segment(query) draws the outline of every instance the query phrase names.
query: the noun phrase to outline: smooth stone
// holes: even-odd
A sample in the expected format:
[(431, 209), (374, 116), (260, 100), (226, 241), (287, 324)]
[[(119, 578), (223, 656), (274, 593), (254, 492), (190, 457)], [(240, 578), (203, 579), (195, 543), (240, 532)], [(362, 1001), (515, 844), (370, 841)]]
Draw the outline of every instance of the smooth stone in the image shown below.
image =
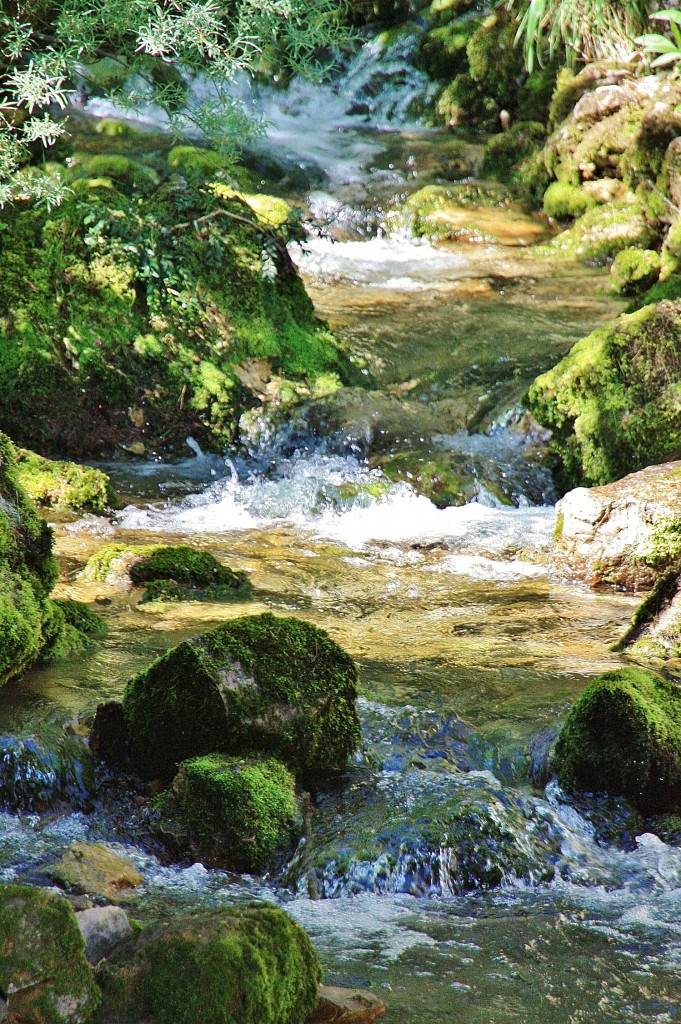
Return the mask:
[(132, 937), (133, 932), (126, 913), (122, 908), (115, 906), (91, 908), (76, 914), (77, 922), (86, 944), (86, 957), (91, 964), (95, 965), (108, 956), (123, 942)]
[(51, 878), (77, 891), (113, 900), (121, 891), (134, 888), (142, 883), (143, 877), (130, 859), (101, 844), (79, 843), (74, 844), (68, 849), (60, 860), (48, 866), (46, 870)]
[(319, 989), (319, 996), (318, 1003), (310, 1024), (370, 1024), (385, 1013), (387, 1007), (380, 999), (368, 991), (321, 985)]

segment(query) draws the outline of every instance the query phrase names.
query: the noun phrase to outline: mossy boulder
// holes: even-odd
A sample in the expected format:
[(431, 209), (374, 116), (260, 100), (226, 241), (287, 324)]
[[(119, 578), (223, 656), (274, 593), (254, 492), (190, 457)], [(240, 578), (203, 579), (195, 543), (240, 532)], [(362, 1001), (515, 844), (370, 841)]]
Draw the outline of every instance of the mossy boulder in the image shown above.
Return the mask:
[(602, 265), (615, 258), (620, 251), (632, 247), (649, 249), (655, 240), (655, 233), (651, 228), (640, 205), (635, 202), (624, 199), (593, 207), (577, 219), (574, 225), (555, 237), (545, 248), (545, 254), (551, 256), (561, 256)]
[(236, 438), (241, 414), (268, 401), (268, 395), (251, 383), (243, 368), (255, 359), (267, 364), (271, 375), (313, 392), (317, 379), (334, 374), (344, 383), (358, 376), (344, 350), (316, 315), (285, 245), (298, 228), (283, 219), (282, 201), (251, 197), (254, 207), (233, 190), (223, 196), (183, 181), (170, 181), (144, 192), (105, 188), (70, 195), (56, 210), (16, 204), (0, 212), (0, 371), (4, 384), (0, 400), (0, 428), (9, 428), (13, 438), (30, 449), (79, 457), (135, 445), (135, 450), (170, 449), (192, 434), (205, 450), (222, 450)]
[(548, 217), (560, 220), (574, 219), (580, 217), (590, 209), (597, 205), (595, 199), (581, 187), (564, 182), (551, 182), (544, 195), (543, 202), (543, 209)]
[(0, 991), (5, 1000), (9, 1021), (24, 1024), (82, 1024), (91, 1019), (99, 1003), (99, 990), (85, 956), (85, 944), (74, 913), (65, 899), (51, 892), (20, 885), (0, 885)]
[(649, 290), (658, 279), (662, 265), (660, 255), (654, 250), (634, 248), (627, 248), (618, 253), (611, 267), (611, 281), (613, 290), (618, 294), (626, 296), (634, 295)]
[(47, 875), (59, 884), (74, 892), (109, 900), (114, 900), (124, 891), (133, 889), (142, 884), (143, 878), (133, 862), (127, 857), (103, 844), (78, 842), (69, 847), (58, 860), (47, 866), (46, 871)]
[(581, 695), (571, 710), (557, 740), (553, 758), (553, 765), (561, 785), (570, 790), (625, 796), (639, 810), (649, 812), (677, 807), (681, 802), (681, 691), (676, 684), (642, 668), (628, 667), (606, 673), (592, 682)]
[(131, 193), (137, 190), (149, 191), (159, 184), (159, 175), (149, 166), (141, 162), (120, 154), (99, 154), (75, 161), (69, 174), (69, 182), (74, 183), (86, 179), (109, 179), (115, 187), (127, 193)]
[(310, 1019), (316, 1006), (321, 970), (308, 936), (283, 911), (265, 904), (190, 914), (147, 927), (134, 940), (117, 950), (96, 972), (103, 993), (102, 1024), (120, 1024), (146, 1016), (161, 1024), (302, 1024)]
[(572, 486), (605, 484), (651, 464), (673, 460), (681, 455), (681, 420), (679, 416), (679, 389), (681, 385), (681, 303), (663, 302), (620, 317), (578, 342), (566, 357), (551, 370), (535, 380), (528, 393), (528, 406), (535, 418), (553, 431), (550, 449), (561, 485), (566, 490)]
[(444, 453), (436, 458), (421, 455), (417, 452), (401, 452), (381, 460), (380, 467), (385, 476), (393, 482), (406, 482), (418, 493), (428, 498), (440, 509), (462, 505), (474, 499), (479, 489), (475, 475), (467, 466), (465, 456), (448, 455)]
[(297, 774), (342, 769), (359, 744), (360, 732), (355, 703), (357, 695), (357, 669), (351, 658), (322, 630), (306, 622), (267, 614), (238, 619), (179, 644), (128, 683), (123, 700), (132, 763), (145, 778), (170, 777), (183, 760), (217, 751), (237, 756), (258, 751), (280, 759)]
[(38, 506), (59, 511), (81, 511), (100, 512), (115, 504), (116, 498), (107, 475), (99, 469), (70, 462), (49, 460), (25, 449), (17, 449), (17, 480)]
[(252, 586), (246, 573), (232, 570), (208, 552), (199, 550), (187, 545), (149, 545), (127, 546), (116, 542), (105, 546), (89, 559), (84, 571), (85, 579), (113, 584), (124, 582), (145, 588), (142, 601), (175, 601), (196, 600), (221, 601), (249, 598), (252, 592)]
[[(302, 821), (295, 790), (295, 779), (283, 764), (271, 758), (241, 758), (212, 754), (183, 762), (164, 803), (163, 816), (169, 815), (175, 844), (179, 841), (181, 854), (189, 853), (204, 864), (236, 871), (260, 874), (273, 867), (283, 854), (290, 853), (300, 837)], [(167, 827), (162, 818), (162, 830)]]
[(40, 517), (35, 506), (21, 485), (17, 468), (15, 448), (6, 436), (0, 434), (0, 685), (20, 673), (43, 657), (51, 657), (71, 649), (76, 636), (66, 625), (64, 609), (48, 598), (58, 576), (58, 568), (52, 552), (52, 537), (50, 528)]

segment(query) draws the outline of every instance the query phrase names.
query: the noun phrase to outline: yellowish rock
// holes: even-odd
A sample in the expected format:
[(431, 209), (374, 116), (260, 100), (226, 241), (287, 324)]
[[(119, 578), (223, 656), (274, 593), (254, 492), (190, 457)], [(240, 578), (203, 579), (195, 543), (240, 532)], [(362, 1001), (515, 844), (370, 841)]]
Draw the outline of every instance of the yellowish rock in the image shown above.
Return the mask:
[(318, 1003), (310, 1024), (371, 1024), (379, 1017), (385, 1013), (386, 1006), (378, 997), (365, 990), (354, 990), (322, 985), (319, 989)]
[(131, 860), (102, 844), (75, 843), (65, 853), (61, 859), (49, 867), (49, 875), (56, 881), (76, 891), (113, 900), (124, 890), (135, 888), (142, 883), (143, 878)]

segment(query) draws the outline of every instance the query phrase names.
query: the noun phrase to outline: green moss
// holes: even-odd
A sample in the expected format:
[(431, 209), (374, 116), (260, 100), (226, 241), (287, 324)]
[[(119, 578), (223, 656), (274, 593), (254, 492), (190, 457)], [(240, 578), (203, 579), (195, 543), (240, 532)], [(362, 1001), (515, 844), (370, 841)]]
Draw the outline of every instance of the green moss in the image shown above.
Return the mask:
[(0, 885), (0, 990), (8, 1001), (9, 1019), (28, 1024), (77, 1024), (90, 1020), (99, 1002), (99, 992), (85, 955), (85, 944), (73, 912), (65, 900), (51, 892), (19, 885)]
[(596, 201), (580, 187), (563, 182), (552, 182), (544, 195), (543, 204), (544, 211), (549, 217), (561, 220), (578, 218), (596, 205)]
[(171, 546), (161, 545), (147, 545), (127, 546), (116, 542), (105, 546), (92, 556), (85, 567), (84, 575), (87, 579), (115, 584), (128, 581), (137, 586), (145, 586), (143, 601), (216, 600), (231, 600), (251, 597), (252, 586), (246, 573), (233, 570), (219, 562), (212, 554), (184, 545)]
[(554, 90), (551, 100), (549, 111), (549, 122), (554, 125), (561, 124), (569, 115), (583, 93), (583, 89), (577, 76), (568, 68), (563, 68), (558, 73)]
[(122, 1022), (141, 1012), (162, 1024), (301, 1024), (310, 1019), (316, 1004), (321, 971), (309, 938), (282, 910), (265, 905), (188, 914), (149, 927), (102, 965), (96, 974), (103, 991), (103, 1022)]
[(41, 661), (52, 662), (77, 653), (84, 653), (95, 648), (98, 641), (107, 634), (107, 628), (102, 619), (94, 613), (84, 604), (78, 601), (57, 599), (46, 602), (46, 614), (42, 632), (45, 643), (41, 655)]
[(681, 778), (681, 694), (676, 685), (646, 670), (630, 667), (607, 673), (589, 685), (572, 708), (556, 743), (553, 764), (561, 785), (569, 789), (626, 796), (638, 809), (649, 811), (678, 806)]
[(441, 509), (452, 506), (460, 506), (472, 500), (479, 490), (474, 474), (466, 471), (465, 460), (456, 458), (452, 459), (444, 455), (437, 459), (422, 456), (413, 452), (404, 452), (390, 456), (381, 462), (381, 470), (390, 481), (397, 482), (408, 482), (416, 492), (425, 496)]
[(262, 752), (278, 757), (295, 772), (341, 769), (359, 744), (360, 733), (355, 704), (357, 693), (357, 669), (350, 657), (321, 630), (307, 622), (266, 614), (238, 619), (178, 645), (127, 684), (123, 702), (132, 761), (146, 778), (169, 777), (182, 760), (216, 751), (234, 755)]
[(58, 451), (81, 455), (133, 444), (165, 449), (192, 434), (205, 449), (222, 450), (235, 439), (241, 414), (262, 403), (262, 394), (250, 386), (242, 368), (255, 360), (267, 361), (273, 375), (309, 388), (321, 375), (336, 374), (343, 383), (355, 378), (354, 368), (325, 325), (319, 322), (284, 244), (297, 228), (289, 217), (281, 235), (274, 226), (289, 209), (282, 201), (253, 196), (257, 211), (236, 195), (225, 199), (192, 186), (165, 183), (147, 194), (127, 196), (110, 189), (68, 198), (56, 211), (10, 206), (0, 213), (0, 374), (5, 385), (0, 396), (0, 426), (10, 426), (19, 443), (43, 452)]
[(469, 18), (461, 21), (457, 20), (435, 28), (424, 34), (419, 45), (418, 63), (432, 78), (439, 79), (451, 78), (462, 72), (467, 72), (469, 67), (467, 49), (468, 43), (480, 24), (480, 20)]
[(238, 758), (213, 754), (181, 763), (166, 808), (179, 819), (180, 827), (187, 833), (187, 845), (193, 856), (205, 864), (241, 872), (262, 873), (272, 867), (283, 853), (289, 853), (299, 839), (302, 823), (295, 792), (295, 779), (280, 762), (272, 759)]
[(134, 137), (137, 133), (136, 129), (130, 124), (113, 118), (103, 118), (97, 122), (96, 128), (97, 133), (108, 138), (129, 138)]
[(651, 533), (637, 549), (636, 554), (637, 558), (649, 565), (655, 567), (667, 566), (681, 557), (681, 516), (672, 516), (658, 519)]
[(553, 432), (550, 448), (562, 488), (605, 484), (648, 465), (678, 458), (681, 451), (681, 425), (678, 414), (678, 398), (681, 379), (681, 353), (679, 347), (681, 309), (673, 303), (661, 303), (621, 317), (580, 341), (558, 365), (535, 381), (529, 390), (528, 405), (534, 416)]
[(189, 178), (195, 178), (210, 181), (230, 173), (233, 168), (233, 162), (227, 159), (217, 151), (197, 147), (189, 145), (177, 145), (170, 150), (167, 157), (167, 162), (169, 170), (181, 173)]
[(636, 248), (627, 248), (618, 253), (611, 268), (612, 289), (618, 294), (628, 296), (648, 290), (658, 279), (661, 267), (661, 260), (659, 255), (656, 251)]
[(600, 264), (606, 263), (624, 249), (632, 247), (648, 249), (656, 238), (648, 224), (639, 205), (624, 200), (615, 201), (594, 207), (581, 216), (572, 227), (558, 235), (550, 244), (541, 248), (545, 255), (560, 255)]
[(108, 477), (101, 470), (69, 462), (48, 460), (25, 449), (17, 449), (17, 478), (30, 497), (41, 507), (54, 509), (58, 511), (85, 511), (100, 512), (116, 503), (116, 499)]
[(547, 137), (543, 124), (532, 122), (517, 122), (507, 131), (492, 137), (487, 144), (481, 167), (481, 175), (491, 177), (506, 183), (517, 182), (523, 178), (523, 165), (541, 150)]
[(665, 572), (659, 577), (650, 593), (641, 603), (632, 617), (630, 625), (620, 639), (610, 648), (615, 652), (622, 652), (637, 642), (647, 627), (651, 626), (659, 615), (669, 604), (678, 591), (679, 583), (679, 569), (675, 566)]
[(85, 158), (75, 163), (70, 172), (69, 178), (72, 183), (84, 179), (110, 179), (117, 188), (129, 194), (137, 189), (142, 190), (149, 190), (158, 184), (159, 178), (156, 172), (147, 165), (122, 155), (110, 154), (102, 154)]
[(675, 275), (669, 277), (665, 280), (653, 285), (650, 289), (634, 299), (627, 307), (625, 313), (633, 313), (647, 305), (656, 305), (662, 302), (668, 301), (674, 302), (681, 299), (681, 276)]

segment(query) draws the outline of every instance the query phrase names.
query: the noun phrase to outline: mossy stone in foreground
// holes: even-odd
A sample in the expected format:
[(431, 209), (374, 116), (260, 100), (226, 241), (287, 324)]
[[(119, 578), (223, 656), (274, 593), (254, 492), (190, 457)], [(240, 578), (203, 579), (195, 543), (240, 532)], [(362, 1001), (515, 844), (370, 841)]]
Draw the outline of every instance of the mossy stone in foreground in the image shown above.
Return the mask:
[(316, 1005), (321, 970), (308, 936), (282, 911), (268, 904), (191, 914), (151, 926), (111, 956), (96, 973), (104, 994), (100, 1021), (111, 1024), (147, 1016), (160, 1024), (306, 1024)]
[(560, 783), (567, 789), (590, 792), (605, 792), (626, 797), (640, 810), (646, 812), (668, 809), (681, 805), (681, 688), (650, 671), (634, 667), (627, 667), (604, 674), (592, 682), (580, 696), (571, 710), (556, 743), (553, 765)]
[(295, 780), (286, 767), (274, 759), (236, 758), (217, 753), (183, 762), (172, 786), (172, 796), (166, 807), (178, 816), (180, 827), (186, 830), (190, 852), (205, 864), (245, 872), (261, 873), (273, 866), (278, 856), (291, 849), (299, 837), (301, 828), (301, 816), (295, 792)]
[(48, 891), (19, 885), (0, 885), (0, 990), (7, 999), (10, 1022), (18, 1024), (80, 1024), (90, 1019), (99, 1001), (99, 992), (85, 955), (85, 944), (73, 912), (66, 900)]
[(340, 769), (359, 744), (360, 732), (355, 703), (357, 695), (357, 669), (351, 658), (322, 630), (306, 622), (268, 614), (240, 618), (189, 640), (172, 649), (127, 684), (123, 701), (132, 763), (146, 778), (170, 777), (182, 760), (216, 751), (232, 754), (265, 753), (279, 758), (296, 773)]
[(650, 289), (658, 279), (661, 268), (661, 259), (659, 254), (654, 250), (634, 248), (627, 248), (618, 253), (611, 268), (612, 287), (615, 292), (621, 295), (630, 296)]

